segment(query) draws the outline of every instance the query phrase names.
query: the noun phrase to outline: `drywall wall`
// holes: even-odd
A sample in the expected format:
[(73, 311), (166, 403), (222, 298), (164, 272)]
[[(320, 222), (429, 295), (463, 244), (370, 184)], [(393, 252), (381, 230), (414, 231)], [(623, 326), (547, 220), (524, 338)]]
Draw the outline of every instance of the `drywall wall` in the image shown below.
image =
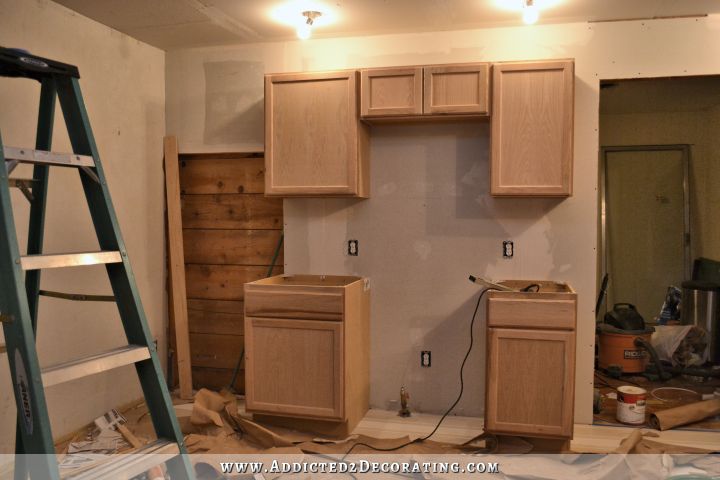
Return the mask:
[[(690, 111), (608, 114), (600, 115), (600, 142), (601, 146), (623, 145), (688, 144), (692, 147), (689, 172), (691, 236), (691, 259), (702, 256), (720, 260), (720, 227), (717, 221), (717, 207), (720, 203), (720, 193), (716, 186), (720, 184), (720, 138), (717, 133), (720, 126), (720, 106), (709, 103), (702, 109)], [(662, 109), (663, 99), (655, 99), (653, 108)], [(677, 94), (682, 95), (683, 90), (677, 90)], [(701, 104), (702, 99), (696, 98), (697, 103)], [(712, 102), (712, 98), (708, 96), (707, 101)], [(720, 75), (716, 79), (720, 85)]]
[[(153, 333), (160, 341), (161, 359), (164, 355), (166, 313), (164, 283), (164, 244), (162, 146), (164, 131), (164, 52), (132, 39), (47, 0), (0, 0), (0, 45), (28, 49), (35, 54), (77, 65), (82, 76), (80, 83), (141, 296)], [(123, 345), (124, 336), (114, 304), (63, 301), (43, 298), (40, 303), (38, 346), (42, 365), (48, 365)], [(132, 366), (51, 388), (47, 396), (55, 435), (60, 436), (73, 431), (109, 409), (140, 397), (141, 393)], [(98, 249), (76, 169), (52, 168), (51, 173), (45, 242), (46, 252), (67, 252)], [(35, 139), (39, 84), (29, 80), (1, 78), (0, 83), (0, 129), (5, 145), (33, 147)], [(110, 288), (103, 266), (43, 273), (42, 287), (46, 289), (83, 293), (110, 293)], [(6, 356), (0, 353), (0, 444), (0, 453), (14, 452), (15, 406)], [(21, 248), (26, 244), (28, 203), (17, 190), (12, 195)], [(58, 104), (53, 148), (57, 151), (70, 151), (70, 146)], [(18, 177), (32, 176), (31, 167), (21, 166), (16, 170)]]
[[(706, 18), (541, 26), (330, 39), (174, 51), (167, 54), (167, 130), (179, 135), (181, 152), (255, 150), (264, 147), (261, 133), (249, 135), (241, 124), (261, 125), (261, 115), (251, 113), (262, 101), (263, 86), (258, 73), (459, 62), (562, 58), (576, 58), (574, 197), (563, 201), (542, 199), (492, 199), (488, 194), (488, 135), (487, 126), (452, 125), (374, 126), (371, 143), (372, 190), (370, 200), (314, 199), (286, 199), (285, 204), (286, 241), (285, 252), (286, 272), (357, 274), (369, 276), (373, 286), (371, 320), (371, 404), (386, 408), (404, 383), (410, 390), (412, 407), (441, 413), (458, 393), (458, 368), (469, 342), (469, 322), (478, 289), (465, 280), (470, 273), (499, 278), (548, 278), (570, 282), (579, 293), (577, 362), (576, 421), (591, 423), (596, 276), (599, 79), (720, 73), (720, 16)], [(483, 414), (483, 315), (476, 329), (476, 348), (465, 376), (466, 392), (459, 411), (468, 415)], [(234, 70), (225, 69), (225, 95), (219, 95), (215, 79), (205, 77), (214, 63), (233, 64)], [(207, 135), (219, 112), (230, 112), (225, 122), (235, 122), (235, 128)], [(501, 259), (501, 240), (514, 239), (517, 251), (514, 260)], [(347, 238), (360, 239), (360, 257), (345, 257)], [(420, 350), (433, 349), (433, 367), (419, 369)], [(241, 72), (247, 71), (242, 102), (235, 99)]]

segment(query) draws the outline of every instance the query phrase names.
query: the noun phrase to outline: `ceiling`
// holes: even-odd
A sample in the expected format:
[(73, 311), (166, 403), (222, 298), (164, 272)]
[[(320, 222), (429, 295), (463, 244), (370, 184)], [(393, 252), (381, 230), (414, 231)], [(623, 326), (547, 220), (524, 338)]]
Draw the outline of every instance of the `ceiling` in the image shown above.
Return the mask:
[[(81, 14), (145, 42), (166, 50), (191, 47), (289, 40), (296, 38), (293, 28), (276, 21), (270, 16), (273, 9), (286, 3), (297, 4), (298, 16), (303, 4), (319, 4), (330, 14), (338, 18), (332, 25), (317, 25), (312, 36), (316, 38), (364, 35), (522, 25), (519, 11), (507, 8), (507, 4), (522, 0), (54, 0)], [(541, 12), (539, 23), (558, 23), (698, 15), (720, 13), (720, 0), (535, 0), (536, 4), (543, 2), (551, 4)]]
[(720, 75), (715, 75), (703, 76), (603, 81), (601, 85), (600, 108), (600, 114), (648, 113), (665, 112), (688, 112), (705, 110), (720, 105)]

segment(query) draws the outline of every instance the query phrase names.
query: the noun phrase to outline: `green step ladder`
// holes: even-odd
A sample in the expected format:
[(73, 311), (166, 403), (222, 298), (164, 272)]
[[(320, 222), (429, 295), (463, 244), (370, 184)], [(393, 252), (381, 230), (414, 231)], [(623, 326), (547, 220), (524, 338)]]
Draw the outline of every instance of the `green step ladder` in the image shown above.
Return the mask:
[[(25, 78), (39, 81), (41, 85), (37, 135), (35, 149), (5, 147), (0, 139), (0, 311), (18, 414), (16, 445), (15, 479), (60, 479), (44, 388), (127, 365), (135, 366), (158, 440), (142, 449), (143, 453), (172, 454), (166, 468), (173, 480), (194, 478), (179, 426), (141, 303), (81, 94), (77, 67), (31, 55), (23, 51), (0, 47), (0, 76)], [(41, 369), (35, 343), (39, 299), (41, 295), (84, 301), (114, 301), (117, 305), (129, 345), (114, 350)], [(43, 254), (44, 221), (50, 166), (78, 169), (100, 247), (98, 252)], [(70, 294), (40, 290), (40, 274), (43, 269), (86, 266), (104, 264), (113, 290), (113, 296)], [(27, 252), (22, 256), (18, 245), (10, 194), (10, 187), (19, 188), (30, 202)], [(121, 467), (137, 470), (140, 459), (152, 460), (152, 456), (119, 455), (94, 470), (82, 472), (82, 478), (123, 478)], [(51, 146), (56, 95), (59, 100), (74, 154), (51, 153)], [(32, 179), (12, 179), (9, 175), (19, 163), (34, 164)], [(154, 465), (140, 465), (147, 470)]]

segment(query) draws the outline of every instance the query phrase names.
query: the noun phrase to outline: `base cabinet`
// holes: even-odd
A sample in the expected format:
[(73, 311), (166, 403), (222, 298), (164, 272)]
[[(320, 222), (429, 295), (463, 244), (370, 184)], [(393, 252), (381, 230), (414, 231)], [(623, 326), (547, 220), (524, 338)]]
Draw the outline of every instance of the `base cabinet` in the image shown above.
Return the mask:
[(489, 291), (488, 310), (485, 430), (489, 433), (560, 439), (572, 439), (574, 421), (575, 333), (576, 295), (569, 286), (552, 282), (520, 281), (513, 286), (541, 285), (538, 293)]
[(347, 435), (367, 412), (369, 401), (369, 288), (365, 279), (353, 277), (298, 275), (273, 277), (245, 284), (246, 409), (261, 420), (284, 426), (307, 429), (329, 435)]

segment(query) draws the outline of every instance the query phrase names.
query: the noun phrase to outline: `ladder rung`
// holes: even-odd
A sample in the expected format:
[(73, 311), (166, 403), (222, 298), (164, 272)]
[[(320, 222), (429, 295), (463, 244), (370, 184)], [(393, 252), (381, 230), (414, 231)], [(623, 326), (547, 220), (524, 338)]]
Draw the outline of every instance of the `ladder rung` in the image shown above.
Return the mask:
[(72, 153), (61, 153), (6, 146), (4, 148), (4, 157), (6, 161), (18, 161), (22, 163), (29, 163), (61, 166), (76, 167), (95, 167), (95, 162), (92, 156), (74, 154)]
[(42, 369), (42, 377), (43, 383), (46, 388), (50, 386), (55, 385), (120, 367), (133, 364), (150, 358), (150, 353), (147, 347), (134, 345), (130, 345), (102, 353), (93, 355), (61, 364), (56, 365)]
[(179, 448), (176, 443), (163, 439), (159, 439), (127, 454), (121, 454), (115, 455), (108, 460), (102, 462), (80, 472), (71, 472), (63, 478), (77, 480), (85, 480), (106, 478), (125, 479), (130, 479), (143, 473), (151, 468), (169, 460), (169, 456), (179, 454)]
[(67, 267), (92, 265), (114, 263), (119, 263), (123, 261), (119, 251), (101, 251), (99, 252), (84, 252), (64, 254), (55, 254), (35, 255), (25, 256), (21, 257), (21, 267), (25, 270), (32, 270)]

